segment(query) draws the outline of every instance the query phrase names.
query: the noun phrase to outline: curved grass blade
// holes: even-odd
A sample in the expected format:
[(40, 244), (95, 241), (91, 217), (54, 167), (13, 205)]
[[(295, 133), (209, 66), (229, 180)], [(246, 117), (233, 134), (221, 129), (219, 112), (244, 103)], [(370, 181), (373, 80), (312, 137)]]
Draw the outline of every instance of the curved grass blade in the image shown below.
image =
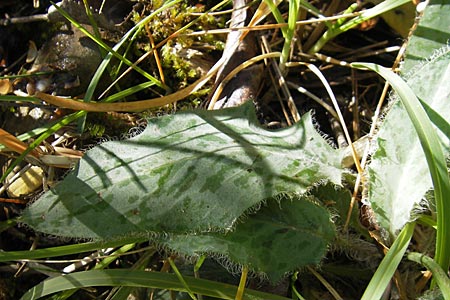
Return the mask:
[(408, 259), (424, 266), (433, 273), (433, 277), (440, 289), (445, 300), (450, 300), (450, 280), (447, 275), (433, 259), (428, 256), (421, 253), (413, 252), (407, 255)]
[[(70, 289), (77, 288), (95, 286), (121, 286), (142, 287), (162, 289), (187, 292), (184, 286), (179, 280), (175, 274), (128, 270), (93, 270), (61, 276), (44, 281), (29, 290), (20, 300), (34, 300), (58, 292)], [(184, 276), (186, 283), (194, 293), (217, 298), (233, 300), (237, 291), (237, 287), (232, 285), (201, 279), (194, 278), (189, 276)], [(268, 299), (275, 300), (288, 300), (289, 298), (248, 289), (246, 289), (243, 299), (246, 300)]]

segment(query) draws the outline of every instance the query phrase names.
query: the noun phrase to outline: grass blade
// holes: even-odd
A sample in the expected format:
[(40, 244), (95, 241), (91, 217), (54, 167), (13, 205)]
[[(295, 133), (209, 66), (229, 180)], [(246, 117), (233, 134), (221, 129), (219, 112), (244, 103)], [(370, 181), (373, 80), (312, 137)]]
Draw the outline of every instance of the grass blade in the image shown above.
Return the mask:
[(289, 58), (292, 47), (292, 41), (295, 34), (296, 28), (296, 23), (298, 15), (300, 4), (300, 0), (293, 0), (289, 2), (289, 6), (288, 27), (286, 33), (284, 36), (284, 44), (282, 50), (282, 54), (280, 58), (280, 69), (283, 74), (286, 72), (286, 67), (285, 65)]
[(450, 123), (436, 111), (431, 107), (424, 101), (420, 101), (430, 119), (437, 128), (440, 129), (443, 134), (449, 139), (450, 139)]
[(129, 237), (126, 238), (108, 241), (91, 242), (47, 248), (28, 251), (0, 251), (0, 262), (36, 259), (55, 257), (98, 250), (99, 249), (115, 247), (120, 247), (127, 244), (142, 242), (149, 240), (145, 237)]
[(414, 229), (416, 223), (407, 223), (400, 233), (388, 252), (384, 258), (381, 262), (377, 270), (373, 276), (362, 297), (361, 300), (369, 300), (380, 299), (389, 283), (407, 248), (411, 239)]
[(344, 23), (339, 27), (335, 28), (331, 28), (325, 32), (322, 36), (307, 53), (312, 54), (319, 52), (327, 42), (342, 33), (368, 20), (384, 13), (397, 7), (409, 2), (409, 0), (387, 0), (380, 3), (372, 8), (366, 10), (360, 15)]
[(183, 277), (183, 276), (176, 266), (172, 258), (170, 256), (168, 259), (170, 265), (176, 276), (180, 282), (183, 286), (186, 291), (191, 298), (193, 300), (197, 300), (197, 298), (189, 287), (189, 286)]
[(433, 259), (423, 254), (415, 252), (407, 254), (408, 259), (424, 266), (433, 273), (433, 277), (436, 281), (436, 282), (440, 289), (445, 300), (450, 300), (450, 280), (447, 275)]
[[(64, 290), (83, 287), (96, 286), (121, 286), (142, 287), (163, 289), (186, 292), (185, 288), (175, 274), (155, 272), (138, 271), (122, 269), (122, 270), (117, 269), (115, 270), (97, 270), (74, 273), (50, 279), (42, 282), (28, 291), (20, 300), (28, 300), (37, 299)], [(191, 290), (195, 293), (222, 299), (228, 299), (233, 300), (237, 291), (237, 287), (232, 285), (184, 276), (185, 279)], [(254, 299), (289, 300), (289, 298), (247, 289), (243, 299)]]
[[(112, 48), (85, 28), (72, 17), (63, 10), (56, 5), (54, 5), (57, 10), (68, 20), (76, 27), (96, 43), (110, 54), (134, 69), (143, 76), (154, 83), (156, 85), (164, 89), (167, 89), (167, 87), (154, 77), (118, 53), (116, 48)], [(91, 84), (93, 83), (95, 87), (100, 79), (100, 75), (104, 70), (103, 68), (102, 72), (96, 72), (93, 77)], [(109, 62), (111, 57), (109, 55), (103, 60)], [(85, 100), (89, 100), (93, 95), (86, 95)], [(88, 87), (88, 91), (93, 90), (91, 85)], [(103, 63), (99, 68), (100, 71), (103, 67)], [(146, 18), (147, 22), (150, 18)], [(136, 25), (136, 30), (139, 26)], [(104, 67), (106, 68), (107, 62)], [(150, 15), (154, 17), (154, 14)], [(121, 41), (126, 41), (122, 39)]]
[(55, 132), (87, 113), (83, 111), (79, 111), (68, 116), (61, 120), (57, 123), (53, 125), (45, 132), (39, 136), (36, 140), (32, 142), (26, 150), (13, 162), (10, 165), (3, 175), (0, 179), (0, 182), (3, 182), (7, 177), (10, 172), (21, 162), (22, 162), (26, 155), (27, 155), (32, 151), (46, 139)]

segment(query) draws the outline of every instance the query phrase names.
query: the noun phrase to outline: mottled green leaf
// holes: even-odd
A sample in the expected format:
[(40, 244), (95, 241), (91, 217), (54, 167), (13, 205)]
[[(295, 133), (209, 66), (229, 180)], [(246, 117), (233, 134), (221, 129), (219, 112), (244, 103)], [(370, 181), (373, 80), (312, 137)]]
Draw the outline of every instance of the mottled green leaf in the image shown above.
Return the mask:
[[(309, 194), (320, 200), (321, 203), (329, 209), (333, 210), (334, 219), (334, 223), (338, 226), (344, 226), (346, 221), (349, 210), (351, 203), (352, 193), (346, 188), (338, 188), (332, 184), (328, 184), (324, 185), (321, 185), (315, 188), (308, 193)], [(361, 226), (359, 218), (359, 214), (358, 205), (354, 205), (352, 210), (351, 217), (349, 221), (353, 229), (362, 227)]]
[(216, 111), (191, 111), (149, 120), (149, 124), (142, 134), (128, 140), (107, 142), (88, 151), (73, 172), (24, 211), (21, 220), (38, 231), (61, 236), (102, 239), (132, 234), (141, 235), (151, 232), (164, 232), (179, 233), (229, 230), (243, 213), (263, 200), (284, 192), (303, 193), (313, 185), (325, 180), (339, 185), (341, 181), (340, 155), (315, 131), (310, 115), (306, 114), (299, 123), (292, 127), (271, 132), (260, 127), (251, 103), (240, 107)]
[(417, 67), (417, 65), (428, 59), (435, 51), (442, 48), (448, 44), (450, 37), (450, 14), (448, 13), (450, 10), (450, 2), (446, 0), (430, 0), (420, 21), (413, 35), (410, 40), (405, 54), (405, 58), (401, 68), (402, 74), (406, 74)]
[[(426, 193), (432, 186), (431, 178), (425, 156), (414, 128), (401, 102), (397, 100), (391, 107), (384, 120), (376, 138), (377, 150), (374, 154), (368, 167), (369, 182), (368, 189), (368, 198), (381, 225), (395, 235), (410, 219), (411, 210), (420, 203)], [(438, 1), (431, 1), (409, 45), (402, 71), (409, 85), (416, 95), (427, 107), (429, 116), (434, 123), (438, 125), (437, 132), (445, 154), (449, 156), (450, 144), (447, 131), (448, 125), (443, 118), (450, 116), (450, 87), (448, 83), (450, 79), (450, 49), (446, 44), (450, 36), (450, 14), (443, 13), (445, 7), (449, 9), (450, 3), (445, 4)]]
[(271, 200), (256, 213), (249, 216), (237, 224), (235, 230), (226, 234), (212, 233), (181, 235), (171, 235), (160, 241), (164, 244), (175, 251), (191, 256), (201, 255), (205, 253), (228, 258), (234, 263), (240, 265), (245, 265), (258, 273), (264, 273), (274, 282), (278, 281), (285, 273), (306, 265), (319, 263), (326, 251), (328, 244), (334, 236), (335, 230), (329, 214), (325, 208), (314, 203), (314, 198), (310, 196), (296, 199), (283, 199), (279, 202)]

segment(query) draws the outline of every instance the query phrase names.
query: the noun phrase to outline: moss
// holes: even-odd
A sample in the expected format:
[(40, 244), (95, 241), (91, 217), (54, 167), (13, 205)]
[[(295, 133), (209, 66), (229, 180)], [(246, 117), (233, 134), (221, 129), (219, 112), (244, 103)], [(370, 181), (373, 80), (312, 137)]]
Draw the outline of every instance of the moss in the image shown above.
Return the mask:
[[(219, 51), (223, 50), (224, 45), (224, 41), (217, 40), (224, 37), (216, 35), (205, 34), (198, 36), (194, 36), (180, 35), (168, 41), (160, 48), (159, 52), (163, 66), (166, 83), (176, 90), (186, 86), (200, 75), (196, 64), (191, 62), (191, 54), (186, 55), (186, 49), (203, 52)], [(211, 15), (198, 15), (207, 9), (206, 5), (201, 5), (197, 2), (191, 1), (183, 1), (161, 12), (148, 23), (148, 29), (157, 45), (191, 22), (194, 23), (182, 32), (185, 33), (213, 28), (223, 28), (225, 25), (225, 17), (222, 16), (218, 17)], [(145, 44), (140, 44), (139, 49), (147, 51), (152, 50), (148, 42), (147, 32), (144, 29), (141, 34), (141, 41)], [(163, 5), (165, 1), (153, 1), (152, 6), (147, 8), (141, 15), (147, 15)], [(142, 18), (135, 12), (133, 21), (137, 22)], [(156, 70), (154, 62), (152, 68)]]

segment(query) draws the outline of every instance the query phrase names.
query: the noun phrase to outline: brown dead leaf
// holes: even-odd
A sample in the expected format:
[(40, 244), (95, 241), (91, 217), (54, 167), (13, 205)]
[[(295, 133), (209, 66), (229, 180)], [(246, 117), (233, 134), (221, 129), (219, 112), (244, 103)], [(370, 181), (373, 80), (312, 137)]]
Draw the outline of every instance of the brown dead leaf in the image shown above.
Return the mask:
[(5, 95), (11, 92), (12, 92), (12, 84), (9, 79), (0, 79), (0, 95)]
[(36, 44), (32, 41), (30, 39), (29, 43), (29, 47), (27, 53), (26, 61), (27, 63), (31, 63), (34, 62), (38, 54), (38, 50)]
[[(0, 128), (0, 144), (4, 145), (7, 148), (20, 154), (25, 151), (28, 147), (28, 145), (20, 140), (16, 137), (8, 132)], [(38, 150), (34, 149), (29, 153), (33, 156), (37, 158), (40, 156)]]

